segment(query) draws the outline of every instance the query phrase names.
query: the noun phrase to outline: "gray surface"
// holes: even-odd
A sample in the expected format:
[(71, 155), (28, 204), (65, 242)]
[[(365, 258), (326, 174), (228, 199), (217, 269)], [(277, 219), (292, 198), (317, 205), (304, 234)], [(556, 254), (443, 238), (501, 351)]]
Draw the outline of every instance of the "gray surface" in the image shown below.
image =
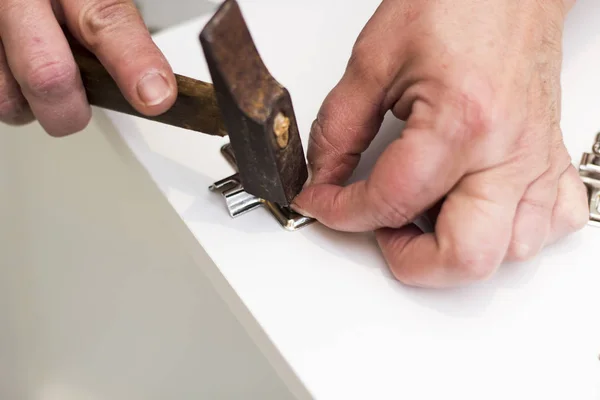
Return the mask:
[(199, 0), (195, 1), (183, 0), (166, 1), (162, 0), (134, 0), (138, 6), (147, 25), (152, 29), (161, 29), (178, 24), (185, 21), (213, 11), (221, 1), (213, 0)]
[(109, 127), (95, 119), (87, 130), (75, 136), (58, 140), (46, 136), (37, 124), (18, 129), (0, 125), (0, 351), (0, 398), (14, 400), (27, 399), (60, 400), (79, 399), (126, 400), (147, 399), (292, 399), (291, 391), (303, 392), (300, 386), (218, 273), (216, 268), (171, 209), (147, 176)]

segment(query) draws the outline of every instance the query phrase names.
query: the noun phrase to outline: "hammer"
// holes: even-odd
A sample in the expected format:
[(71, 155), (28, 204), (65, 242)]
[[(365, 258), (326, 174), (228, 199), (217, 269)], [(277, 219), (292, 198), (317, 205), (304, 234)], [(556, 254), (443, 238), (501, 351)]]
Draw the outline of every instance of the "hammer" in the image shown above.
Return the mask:
[(202, 30), (199, 36), (213, 84), (175, 74), (178, 92), (176, 101), (170, 109), (161, 115), (149, 117), (138, 113), (127, 101), (111, 76), (96, 57), (66, 32), (68, 40), (81, 74), (88, 101), (91, 105), (214, 136), (228, 136), (235, 158), (241, 183), (245, 191), (259, 198), (287, 208), (300, 191), (308, 176), (308, 172), (303, 149), (289, 92), (273, 78), (264, 64), (256, 48), (236, 0), (225, 0)]

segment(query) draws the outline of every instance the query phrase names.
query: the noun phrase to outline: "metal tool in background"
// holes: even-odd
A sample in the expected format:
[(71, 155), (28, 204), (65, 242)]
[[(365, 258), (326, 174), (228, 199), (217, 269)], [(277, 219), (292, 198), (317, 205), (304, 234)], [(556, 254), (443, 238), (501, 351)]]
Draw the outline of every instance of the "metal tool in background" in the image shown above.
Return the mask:
[(234, 175), (211, 186), (211, 190), (222, 193), (231, 216), (236, 217), (264, 205), (287, 230), (295, 230), (314, 221), (292, 211), (289, 207), (294, 198), (301, 190), (308, 176), (306, 161), (289, 92), (272, 77), (259, 55), (236, 0), (225, 0), (202, 30), (199, 39), (212, 79), (212, 84), (176, 74), (178, 96), (173, 106), (165, 113), (152, 117), (142, 115), (130, 105), (113, 79), (97, 58), (64, 29), (80, 71), (88, 100), (91, 105), (214, 136), (228, 136), (229, 142), (221, 151), (237, 171)]
[(600, 133), (598, 133), (594, 144), (593, 144), (591, 153), (584, 153), (581, 159), (579, 167), (579, 174), (587, 189), (588, 198), (589, 202), (590, 216), (589, 224), (595, 226), (600, 227)]

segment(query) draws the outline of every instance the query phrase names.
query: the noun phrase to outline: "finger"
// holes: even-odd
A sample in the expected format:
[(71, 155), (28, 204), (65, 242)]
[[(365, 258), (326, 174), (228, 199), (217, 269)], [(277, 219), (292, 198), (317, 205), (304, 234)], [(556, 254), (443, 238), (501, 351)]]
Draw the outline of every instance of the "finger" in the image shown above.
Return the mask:
[(513, 230), (513, 237), (506, 257), (506, 261), (525, 261), (536, 255), (542, 248), (546, 242), (550, 232), (552, 210), (556, 200), (557, 184), (550, 179), (544, 177), (532, 183), (526, 192), (524, 197), (519, 204), (515, 219)]
[(312, 127), (307, 152), (307, 157), (311, 171), (311, 180), (306, 184), (342, 184), (348, 179), (360, 160), (361, 153), (365, 151), (379, 130), (385, 113), (391, 105), (386, 103), (386, 93), (395, 78), (397, 70), (396, 66), (405, 56), (406, 41), (386, 34), (388, 28), (402, 23), (407, 27), (417, 19), (411, 6), (400, 5), (396, 2), (383, 1), (358, 36), (343, 77), (326, 98)]
[(34, 119), (28, 104), (21, 92), (21, 91), (8, 66), (2, 42), (0, 40), (0, 121), (12, 125), (21, 125), (30, 122)]
[[(393, 228), (403, 226), (431, 207), (449, 191), (466, 171), (471, 161), (468, 157), (455, 157), (466, 142), (459, 140), (452, 134), (445, 135), (430, 129), (413, 129), (409, 120), (401, 138), (391, 143), (377, 161), (367, 181), (362, 181), (343, 187), (327, 184), (316, 184), (308, 187), (297, 196), (294, 202), (294, 207), (303, 214), (312, 216), (333, 229), (348, 231), (367, 231), (385, 227)], [(421, 105), (416, 104), (414, 115), (419, 115)]]
[(560, 150), (552, 156), (551, 164), (542, 175), (529, 186), (519, 204), (515, 218), (511, 243), (507, 254), (506, 261), (525, 261), (539, 253), (546, 243), (550, 234), (553, 209), (558, 195), (558, 178), (570, 164), (568, 155), (565, 150)]
[(518, 203), (524, 192), (524, 186), (507, 184), (509, 175), (492, 170), (470, 176), (461, 181), (445, 200), (438, 217), (434, 233), (422, 233), (412, 225), (398, 229), (384, 229), (376, 231), (376, 237), (391, 271), (399, 281), (412, 286), (441, 288), (456, 286), (484, 279), (493, 274), (503, 260), (509, 245), (512, 232), (512, 224)]
[(0, 32), (6, 52), (9, 67), (18, 83), (34, 114), (44, 129), (53, 136), (61, 136), (79, 131), (87, 125), (91, 116), (91, 111), (87, 101), (79, 73), (65, 37), (54, 16), (50, 3), (46, 0), (4, 0), (0, 6)]
[(551, 231), (545, 244), (551, 244), (570, 234), (582, 229), (589, 221), (589, 205), (587, 195), (587, 191), (575, 167), (571, 164), (561, 176), (558, 182), (557, 199), (552, 212), (551, 221)]
[(149, 116), (161, 114), (171, 107), (175, 100), (177, 94), (175, 77), (166, 59), (154, 43), (137, 9), (131, 0), (60, 0), (69, 29), (80, 42), (95, 54), (111, 75), (132, 106), (142, 113)]
[(378, 131), (383, 120), (382, 105), (385, 89), (382, 85), (371, 78), (363, 78), (369, 74), (362, 72), (358, 72), (359, 67), (353, 66), (358, 62), (351, 62), (343, 78), (329, 94), (326, 98), (311, 128), (310, 137), (307, 152), (307, 159), (311, 171), (310, 180), (306, 185), (324, 183), (341, 184), (348, 179), (358, 164), (362, 153), (366, 150)]

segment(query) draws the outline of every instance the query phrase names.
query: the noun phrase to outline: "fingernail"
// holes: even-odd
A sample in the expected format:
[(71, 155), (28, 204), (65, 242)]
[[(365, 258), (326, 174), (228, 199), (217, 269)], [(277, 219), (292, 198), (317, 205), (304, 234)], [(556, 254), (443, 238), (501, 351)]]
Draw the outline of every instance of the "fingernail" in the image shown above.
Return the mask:
[(293, 202), (290, 206), (291, 209), (297, 213), (305, 217), (311, 218), (315, 218), (313, 216), (303, 210), (298, 206), (294, 203)]
[(153, 106), (162, 103), (171, 94), (171, 90), (165, 78), (160, 73), (152, 72), (146, 75), (139, 81), (137, 89), (138, 89), (138, 93), (142, 101), (148, 106)]

